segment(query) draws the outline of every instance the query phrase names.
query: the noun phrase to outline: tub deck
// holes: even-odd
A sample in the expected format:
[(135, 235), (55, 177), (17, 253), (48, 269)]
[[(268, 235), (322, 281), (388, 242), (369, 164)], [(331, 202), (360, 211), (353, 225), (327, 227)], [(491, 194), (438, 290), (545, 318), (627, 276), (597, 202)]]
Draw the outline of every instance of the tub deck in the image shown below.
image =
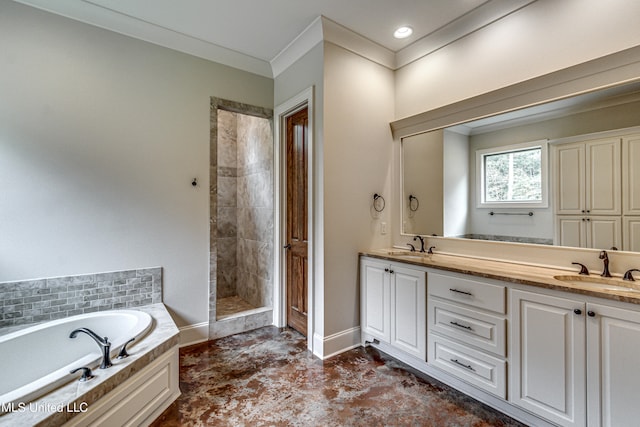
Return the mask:
[(130, 347), (130, 356), (122, 363), (115, 364), (106, 370), (94, 369), (95, 378), (90, 381), (83, 383), (72, 381), (22, 407), (15, 406), (13, 411), (0, 416), (0, 426), (59, 426), (64, 424), (81, 413), (82, 409), (90, 409), (91, 405), (123, 383), (133, 375), (174, 347), (178, 345), (178, 329), (163, 304), (159, 303), (134, 309), (149, 313), (153, 318), (153, 326), (149, 333), (139, 342)]

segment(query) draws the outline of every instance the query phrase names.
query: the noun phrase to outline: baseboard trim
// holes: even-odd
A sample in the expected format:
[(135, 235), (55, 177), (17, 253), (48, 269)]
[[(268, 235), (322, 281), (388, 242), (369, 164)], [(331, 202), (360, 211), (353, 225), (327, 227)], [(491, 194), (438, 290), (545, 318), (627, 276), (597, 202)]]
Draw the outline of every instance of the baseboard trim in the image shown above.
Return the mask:
[(179, 328), (179, 347), (183, 347), (203, 342), (208, 340), (209, 328), (209, 322), (201, 322), (201, 323), (184, 326)]
[(313, 351), (315, 355), (323, 360), (357, 347), (361, 346), (361, 338), (360, 327), (358, 326), (324, 337), (314, 334), (314, 342)]

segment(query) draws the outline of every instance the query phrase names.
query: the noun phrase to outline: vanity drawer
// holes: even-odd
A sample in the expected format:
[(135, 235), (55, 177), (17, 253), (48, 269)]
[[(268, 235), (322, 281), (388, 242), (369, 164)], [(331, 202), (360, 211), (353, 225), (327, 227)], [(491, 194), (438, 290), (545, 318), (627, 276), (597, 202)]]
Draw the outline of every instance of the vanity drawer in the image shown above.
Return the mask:
[(485, 353), (453, 342), (432, 333), (429, 342), (429, 356), (430, 364), (439, 368), (458, 378), (501, 398), (506, 398), (506, 361), (492, 356)]
[(429, 298), (428, 324), (431, 330), (438, 332), (447, 337), (457, 339), (467, 344), (493, 353), (499, 356), (506, 356), (506, 320), (502, 317), (497, 316), (462, 307), (436, 298)]
[(442, 298), (503, 314), (506, 313), (506, 287), (503, 285), (490, 283), (464, 278), (456, 274), (444, 274), (429, 272), (427, 277), (428, 283), (429, 294)]

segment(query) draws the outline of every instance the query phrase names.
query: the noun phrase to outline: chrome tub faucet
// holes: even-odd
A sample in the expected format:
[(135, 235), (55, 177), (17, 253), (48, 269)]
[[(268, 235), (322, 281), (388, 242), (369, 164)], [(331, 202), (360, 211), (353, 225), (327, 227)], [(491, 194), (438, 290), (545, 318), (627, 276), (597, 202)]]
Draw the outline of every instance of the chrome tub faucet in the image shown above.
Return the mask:
[(86, 334), (90, 336), (98, 345), (101, 348), (103, 357), (101, 362), (100, 369), (105, 369), (113, 365), (110, 358), (110, 353), (111, 343), (109, 342), (107, 337), (101, 338), (94, 332), (88, 328), (79, 328), (74, 330), (70, 333), (69, 338), (75, 338), (77, 334), (81, 332)]

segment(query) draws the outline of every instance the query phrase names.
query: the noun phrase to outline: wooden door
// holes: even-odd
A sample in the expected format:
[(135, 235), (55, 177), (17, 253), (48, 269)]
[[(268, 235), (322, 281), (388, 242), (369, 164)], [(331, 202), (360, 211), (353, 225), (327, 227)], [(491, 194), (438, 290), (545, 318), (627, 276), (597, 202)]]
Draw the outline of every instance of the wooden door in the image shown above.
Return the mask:
[(286, 174), (287, 186), (286, 255), (287, 325), (307, 336), (307, 274), (308, 270), (307, 247), (308, 242), (307, 229), (308, 216), (307, 191), (308, 112), (307, 107), (286, 118)]

